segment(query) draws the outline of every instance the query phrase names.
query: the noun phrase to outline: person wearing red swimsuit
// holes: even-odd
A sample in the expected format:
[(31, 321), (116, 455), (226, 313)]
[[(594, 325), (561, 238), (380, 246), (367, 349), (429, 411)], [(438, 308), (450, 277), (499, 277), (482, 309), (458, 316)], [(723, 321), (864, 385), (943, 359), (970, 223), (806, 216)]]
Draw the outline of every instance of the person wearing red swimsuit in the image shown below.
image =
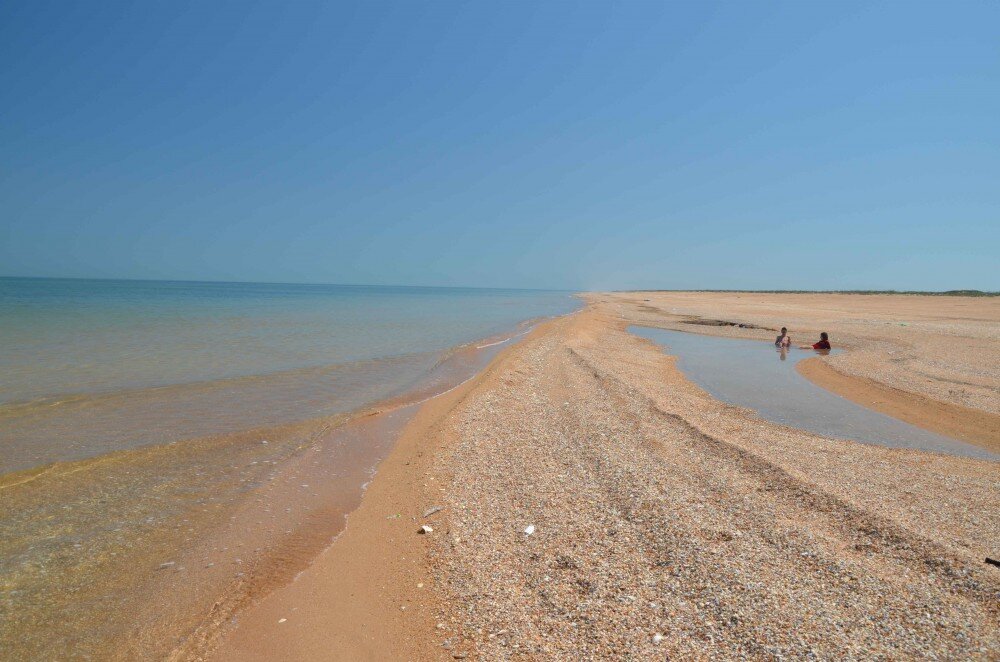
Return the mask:
[(826, 350), (831, 350), (831, 345), (829, 341), (828, 335), (825, 331), (820, 334), (820, 339), (818, 342), (811, 345), (804, 345), (799, 348), (803, 349)]

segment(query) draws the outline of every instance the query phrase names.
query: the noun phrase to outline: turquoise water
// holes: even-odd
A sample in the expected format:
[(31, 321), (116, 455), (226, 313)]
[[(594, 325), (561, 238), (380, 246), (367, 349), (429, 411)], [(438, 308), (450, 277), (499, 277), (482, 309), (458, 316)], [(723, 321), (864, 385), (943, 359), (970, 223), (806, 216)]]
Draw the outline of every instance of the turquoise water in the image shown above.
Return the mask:
[(0, 471), (210, 433), (231, 431), (348, 411), (405, 392), (435, 368), (453, 347), (513, 331), (526, 320), (571, 312), (580, 304), (570, 293), (514, 290), (358, 286), (32, 279), (0, 278), (0, 424)]

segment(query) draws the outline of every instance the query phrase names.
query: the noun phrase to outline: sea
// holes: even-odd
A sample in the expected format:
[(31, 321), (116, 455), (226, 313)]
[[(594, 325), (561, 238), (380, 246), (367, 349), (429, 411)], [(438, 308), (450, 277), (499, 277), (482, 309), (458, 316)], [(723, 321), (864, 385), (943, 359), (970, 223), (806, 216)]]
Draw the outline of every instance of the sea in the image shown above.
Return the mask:
[(582, 304), (571, 292), (464, 288), (0, 278), (0, 649), (21, 659), (124, 659), (201, 655), (243, 605), (292, 577), (336, 535), (396, 435), (421, 402), (463, 382), (541, 320), (573, 312)]

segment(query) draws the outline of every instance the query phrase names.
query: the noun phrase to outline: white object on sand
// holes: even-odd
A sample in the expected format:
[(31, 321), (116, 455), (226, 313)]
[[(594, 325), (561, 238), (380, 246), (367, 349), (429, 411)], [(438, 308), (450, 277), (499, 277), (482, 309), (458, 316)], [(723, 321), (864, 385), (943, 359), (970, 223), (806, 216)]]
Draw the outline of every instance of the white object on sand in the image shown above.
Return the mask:
[(532, 535), (535, 531), (535, 527), (534, 525), (530, 525), (524, 529), (524, 533), (529, 536)]
[(418, 533), (425, 534), (427, 534), (433, 532), (433, 528), (429, 526), (423, 525), (422, 525), (418, 531)]

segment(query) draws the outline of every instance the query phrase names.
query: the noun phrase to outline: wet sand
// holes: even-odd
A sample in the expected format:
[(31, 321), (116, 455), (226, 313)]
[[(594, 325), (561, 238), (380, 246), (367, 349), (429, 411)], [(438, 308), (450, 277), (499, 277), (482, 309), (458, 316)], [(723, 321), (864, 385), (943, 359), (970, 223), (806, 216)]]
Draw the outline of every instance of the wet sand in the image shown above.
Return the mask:
[(128, 451), (6, 476), (0, 490), (5, 512), (0, 552), (4, 560), (1, 636), (9, 659), (62, 659), (75, 656), (97, 659), (162, 659), (181, 644), (196, 651), (221, 620), (290, 579), (324, 549), (361, 499), (360, 485), (370, 479), (373, 466), (388, 451), (398, 427), (393, 418), (406, 415), (405, 409), (386, 414), (311, 422)]
[(398, 397), (355, 412), (287, 424), (128, 449), (79, 460), (58, 462), (0, 475), (0, 646), (4, 659), (188, 659), (201, 657), (233, 616), (291, 580), (319, 554), (343, 528), (347, 514), (356, 509), (378, 462), (388, 454), (401, 430), (427, 399), (475, 375), (510, 339), (509, 334), (456, 348), (416, 385)]
[[(343, 534), (299, 578), (238, 614), (211, 659), (353, 659), (749, 657), (955, 657), (993, 660), (1000, 652), (1000, 572), (983, 559), (1000, 555), (999, 479), (993, 462), (830, 439), (767, 422), (748, 410), (718, 402), (686, 379), (660, 348), (625, 331), (633, 323), (672, 328), (695, 316), (793, 328), (796, 342), (823, 329), (852, 351), (828, 361), (840, 373), (994, 417), (1000, 317), (994, 301), (841, 296), (642, 294), (588, 295), (588, 310), (546, 323), (499, 356), (476, 379), (422, 407), (376, 475)], [(685, 330), (754, 337), (771, 331), (686, 325)], [(988, 427), (964, 431), (984, 444), (997, 442)], [(422, 523), (434, 531), (418, 535)]]
[(801, 374), (813, 382), (856, 403), (931, 431), (981, 446), (995, 453), (1000, 453), (1000, 416), (954, 403), (944, 403), (927, 396), (913, 393), (882, 384), (869, 378), (845, 374), (821, 359), (815, 358), (800, 363), (795, 367)]

